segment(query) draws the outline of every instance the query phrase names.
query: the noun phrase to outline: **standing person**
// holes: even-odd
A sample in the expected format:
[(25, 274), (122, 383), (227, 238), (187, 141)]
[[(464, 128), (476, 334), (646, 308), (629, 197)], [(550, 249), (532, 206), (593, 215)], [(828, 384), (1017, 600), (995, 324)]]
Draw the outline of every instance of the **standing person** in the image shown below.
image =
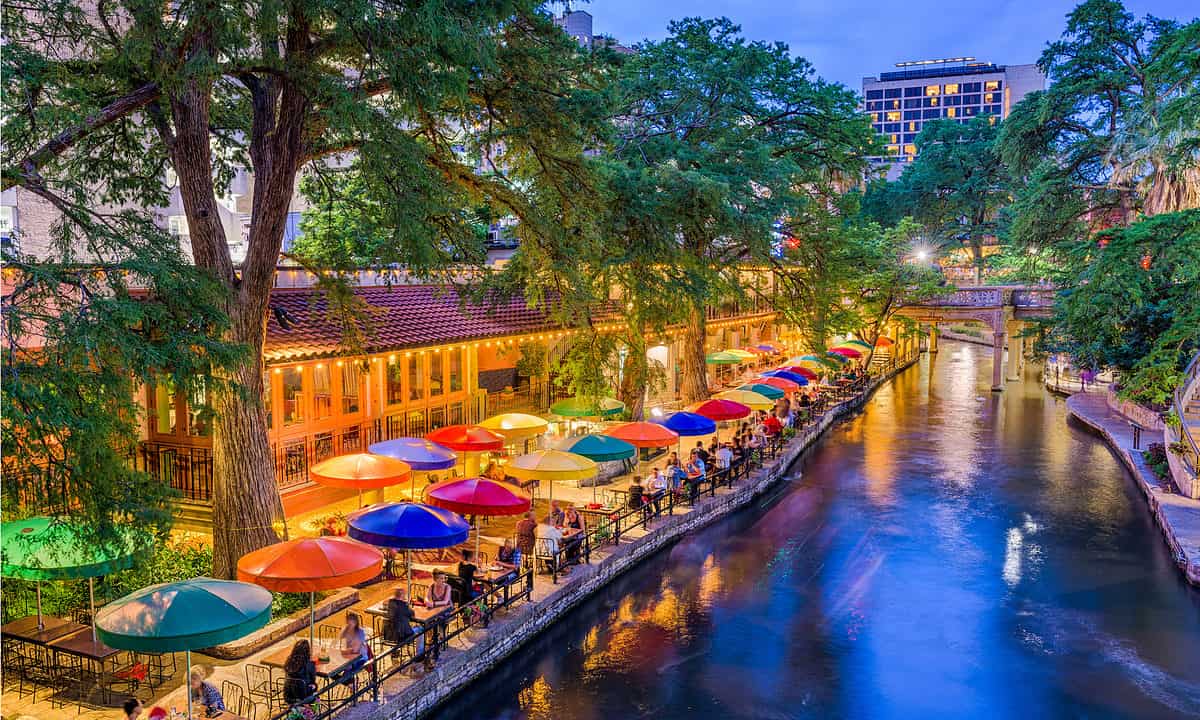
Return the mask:
[(137, 720), (143, 711), (143, 705), (139, 699), (131, 696), (124, 701), (122, 705), (124, 720)]
[(516, 540), (516, 545), (521, 557), (527, 562), (533, 557), (536, 535), (536, 530), (537, 524), (534, 520), (534, 513), (531, 511), (527, 511), (517, 525), (515, 530)]
[(309, 640), (301, 639), (296, 642), (284, 665), (284, 670), (286, 678), (283, 684), (283, 694), (284, 700), (289, 706), (311, 702), (315, 699), (316, 687), (316, 669)]
[(472, 600), (476, 597), (475, 584), (475, 578), (478, 568), (473, 561), (473, 552), (467, 548), (462, 551), (462, 558), (458, 565), (457, 573), (461, 588), (462, 603)]
[(208, 671), (204, 666), (196, 666), (191, 670), (189, 686), (193, 705), (198, 705), (203, 708), (206, 717), (212, 717), (225, 709), (223, 697), (216, 687), (207, 681)]
[(340, 655), (349, 662), (341, 669), (329, 677), (340, 683), (352, 687), (356, 684), (356, 675), (368, 662), (370, 658), (370, 651), (364, 630), (361, 626), (360, 616), (354, 612), (347, 612), (346, 617), (346, 624), (340, 633)]

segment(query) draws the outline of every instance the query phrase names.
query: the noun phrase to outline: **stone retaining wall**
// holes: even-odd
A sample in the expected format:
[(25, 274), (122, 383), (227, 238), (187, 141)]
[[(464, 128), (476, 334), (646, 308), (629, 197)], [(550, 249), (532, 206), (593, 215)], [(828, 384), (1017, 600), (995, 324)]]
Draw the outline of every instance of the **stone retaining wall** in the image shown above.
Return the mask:
[(569, 581), (540, 601), (527, 603), (512, 610), (506, 619), (505, 632), (485, 638), (465, 652), (452, 658), (443, 658), (435, 669), (407, 688), (398, 696), (381, 703), (368, 717), (372, 720), (416, 720), (470, 684), (618, 576), (636, 566), (644, 559), (689, 533), (743, 508), (783, 478), (797, 458), (832, 425), (864, 405), (876, 389), (900, 371), (914, 364), (914, 360), (877, 381), (862, 395), (831, 408), (817, 425), (792, 440), (775, 459), (724, 494), (701, 499), (690, 513), (655, 519), (654, 531), (632, 542), (615, 547), (611, 554), (598, 563), (578, 566), (572, 570)]
[[(235, 660), (247, 657), (309, 626), (309, 607), (270, 623), (261, 629), (230, 643), (208, 648), (203, 651), (205, 655), (226, 660)], [(359, 601), (359, 594), (356, 589), (348, 588), (339, 591), (317, 603), (314, 613), (315, 619), (319, 621), (355, 604)]]
[(1106, 395), (1106, 403), (1112, 411), (1136, 422), (1144, 428), (1148, 430), (1162, 431), (1165, 427), (1160, 413), (1136, 403), (1119, 399), (1114, 390), (1110, 387)]

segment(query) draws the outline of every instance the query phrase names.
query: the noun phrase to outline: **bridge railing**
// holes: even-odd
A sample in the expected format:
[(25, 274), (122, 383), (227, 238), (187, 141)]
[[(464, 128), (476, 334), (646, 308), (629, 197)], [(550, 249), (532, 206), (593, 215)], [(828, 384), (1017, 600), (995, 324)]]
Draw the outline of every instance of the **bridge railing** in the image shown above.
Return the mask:
[[(1200, 487), (1197, 487), (1200, 468), (1200, 448), (1188, 424), (1185, 412), (1189, 403), (1200, 391), (1200, 353), (1196, 353), (1186, 368), (1182, 379), (1173, 396), (1173, 406), (1174, 412), (1179, 421), (1177, 427), (1169, 423), (1166, 428), (1166, 438), (1168, 442), (1168, 458), (1174, 481), (1181, 492), (1193, 498), (1200, 496)], [(1173, 456), (1177, 458), (1177, 462), (1171, 462)]]
[(976, 287), (959, 287), (949, 292), (913, 303), (918, 306), (939, 307), (997, 307), (1009, 305), (1021, 308), (1044, 308), (1052, 306), (1056, 292), (1054, 288), (1021, 286), (980, 286)]

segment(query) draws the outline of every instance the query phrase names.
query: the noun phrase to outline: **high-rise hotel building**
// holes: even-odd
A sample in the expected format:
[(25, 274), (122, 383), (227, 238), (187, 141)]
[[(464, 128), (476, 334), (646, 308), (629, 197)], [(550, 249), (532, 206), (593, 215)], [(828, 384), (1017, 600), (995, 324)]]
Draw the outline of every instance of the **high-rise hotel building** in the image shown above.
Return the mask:
[(999, 65), (978, 61), (970, 57), (896, 63), (897, 70), (863, 78), (864, 109), (871, 116), (874, 129), (885, 138), (888, 155), (873, 159), (880, 164), (889, 164), (888, 177), (893, 180), (916, 154), (915, 138), (926, 121), (950, 117), (963, 124), (976, 115), (990, 115), (998, 121), (1007, 117), (1012, 108), (1028, 93), (1045, 88), (1045, 78), (1035, 64)]

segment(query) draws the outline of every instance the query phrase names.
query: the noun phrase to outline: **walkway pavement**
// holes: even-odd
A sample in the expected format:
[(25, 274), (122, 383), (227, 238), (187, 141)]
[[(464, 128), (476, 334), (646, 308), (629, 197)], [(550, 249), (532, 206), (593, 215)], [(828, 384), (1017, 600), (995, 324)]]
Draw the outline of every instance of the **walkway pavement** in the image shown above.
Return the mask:
[(1067, 407), (1070, 414), (1099, 432), (1118, 455), (1136, 480), (1147, 501), (1168, 546), (1188, 581), (1200, 587), (1200, 500), (1192, 500), (1176, 493), (1170, 483), (1159, 480), (1143, 459), (1142, 452), (1153, 440), (1143, 433), (1140, 451), (1133, 448), (1133, 433), (1128, 419), (1110, 409), (1103, 394), (1096, 393), (1076, 393), (1067, 399)]

